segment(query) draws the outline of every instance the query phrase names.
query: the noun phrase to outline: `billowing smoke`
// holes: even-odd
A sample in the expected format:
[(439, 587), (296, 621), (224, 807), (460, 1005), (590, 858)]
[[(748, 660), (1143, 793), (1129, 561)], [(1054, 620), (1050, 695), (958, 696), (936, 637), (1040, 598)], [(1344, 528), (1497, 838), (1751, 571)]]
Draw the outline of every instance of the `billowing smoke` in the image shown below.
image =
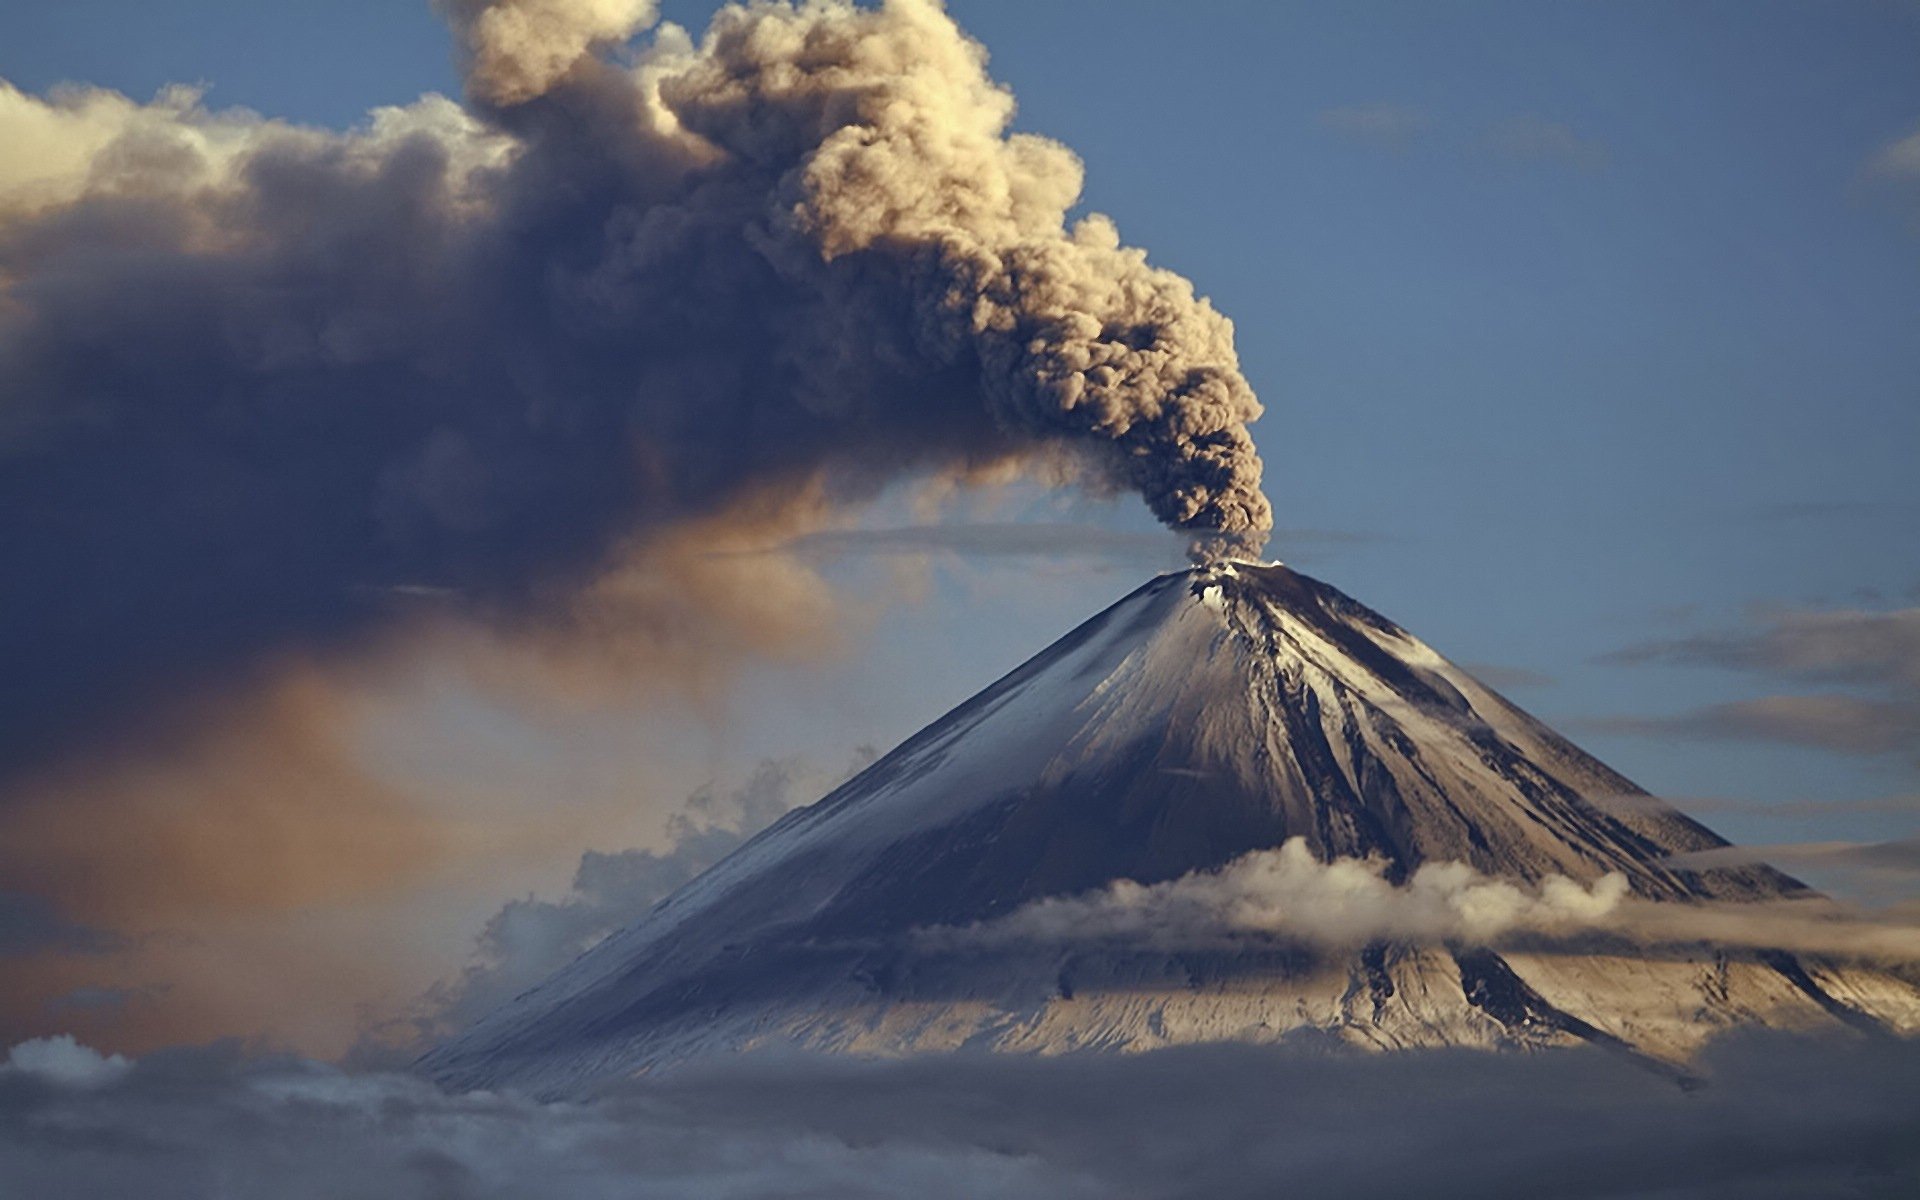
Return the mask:
[(621, 44), (652, 18), (647, 0), (442, 0), (467, 67), (467, 106), (432, 96), (340, 134), (207, 109), (177, 89), (146, 105), (84, 89), (41, 100), (0, 89), (0, 515), (0, 657), (10, 672), (0, 709), (0, 771), (41, 764), (166, 700), (246, 683), (277, 656), (358, 645), (438, 605), (518, 630), (566, 623), (578, 598), (680, 531), (746, 522), (792, 534), (903, 479), (957, 481), (1024, 471), (1106, 493), (1131, 490), (1207, 555), (1256, 549), (1271, 524), (1248, 424), (1261, 410), (1236, 364), (1230, 322), (1096, 215), (1068, 224), (1081, 187), (1081, 165), (1063, 145), (1008, 129), (1014, 99), (985, 73), (985, 55), (931, 0), (896, 0), (872, 11), (834, 0), (726, 8), (699, 45), (669, 25), (631, 54)]
[(654, 0), (439, 0), (435, 7), (446, 16), (470, 57), (466, 73), (468, 86), (476, 98), (495, 104), (519, 104), (542, 94), (594, 48), (625, 41), (656, 19)]

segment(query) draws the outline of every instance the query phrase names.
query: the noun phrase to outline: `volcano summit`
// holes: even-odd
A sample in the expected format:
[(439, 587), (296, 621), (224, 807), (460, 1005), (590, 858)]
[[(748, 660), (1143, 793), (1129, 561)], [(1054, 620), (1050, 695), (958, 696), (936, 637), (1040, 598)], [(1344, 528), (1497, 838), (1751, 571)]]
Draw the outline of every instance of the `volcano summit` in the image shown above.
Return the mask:
[[(1671, 1062), (1719, 1029), (1744, 1024), (1920, 1028), (1920, 991), (1895, 974), (1750, 940), (1732, 946), (1688, 929), (1691, 913), (1779, 910), (1812, 892), (1764, 865), (1692, 870), (1678, 857), (1728, 844), (1558, 736), (1406, 632), (1333, 588), (1280, 566), (1230, 563), (1157, 577), (942, 718), (814, 805), (794, 811), (639, 920), (423, 1059), (422, 1069), (456, 1087), (515, 1085), (551, 1095), (709, 1053), (778, 1045), (879, 1055), (976, 1047), (1007, 1052), (1130, 1051), (1188, 1042), (1316, 1038), (1375, 1049), (1438, 1045), (1529, 1046), (1586, 1041)], [(1617, 911), (1658, 917), (1659, 939), (1611, 925)]]

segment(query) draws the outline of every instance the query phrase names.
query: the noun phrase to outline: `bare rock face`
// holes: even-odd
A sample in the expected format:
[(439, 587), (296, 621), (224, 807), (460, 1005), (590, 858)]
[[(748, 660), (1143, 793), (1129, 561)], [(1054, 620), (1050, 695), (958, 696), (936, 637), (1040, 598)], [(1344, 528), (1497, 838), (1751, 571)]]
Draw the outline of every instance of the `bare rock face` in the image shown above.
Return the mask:
[(829, 796), (789, 815), (635, 923), (424, 1059), (421, 1068), (451, 1086), (517, 1086), (552, 1095), (706, 1054), (777, 1045), (881, 1055), (970, 1048), (1010, 1052), (1131, 1051), (1184, 1042), (1313, 1038), (1372, 1049), (1438, 1045), (1524, 1046), (1586, 1041), (1675, 1062), (1718, 1029), (1740, 1024), (1920, 1027), (1920, 991), (1890, 974), (1773, 951), (1588, 942), (1495, 949), (1451, 939), (1379, 939), (1345, 950), (1272, 932), (1230, 939), (930, 939), (927, 931), (987, 929), (1048, 899), (1094, 894), (1120, 880), (1152, 885), (1216, 871), (1297, 837), (1319, 862), (1371, 858), (1392, 884), (1433, 863), (1458, 863), (1521, 887), (1621, 877), (1635, 899), (1676, 904), (1790, 899), (1807, 889), (1769, 867), (1677, 870), (1669, 858), (1727, 844), (1581, 751), (1404, 631), (1331, 587), (1281, 566), (1232, 563), (1157, 577), (912, 738)]

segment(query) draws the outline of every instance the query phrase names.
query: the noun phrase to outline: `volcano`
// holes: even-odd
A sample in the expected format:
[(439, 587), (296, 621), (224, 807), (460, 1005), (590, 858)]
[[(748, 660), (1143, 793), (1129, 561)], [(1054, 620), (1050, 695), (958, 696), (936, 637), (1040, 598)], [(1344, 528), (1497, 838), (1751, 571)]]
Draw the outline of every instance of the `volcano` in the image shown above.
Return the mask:
[(1099, 614), (812, 805), (793, 811), (635, 922), (421, 1060), (421, 1069), (452, 1087), (515, 1086), (550, 1096), (711, 1054), (778, 1046), (874, 1055), (976, 1049), (1021, 1053), (1142, 1050), (1190, 1042), (1307, 1040), (1375, 1049), (1444, 1045), (1526, 1047), (1591, 1042), (1658, 1061), (1679, 1062), (1715, 1031), (1743, 1024), (1907, 1030), (1920, 1025), (1920, 989), (1879, 970), (1773, 950), (1694, 944), (1654, 949), (1607, 939), (1520, 947), (1384, 937), (1346, 950), (1310, 944), (1277, 931), (1237, 939), (1016, 942), (927, 936), (928, 931), (990, 929), (1051, 900), (1198, 877), (1296, 840), (1320, 863), (1365, 859), (1391, 885), (1432, 864), (1456, 864), (1517, 887), (1622, 885), (1637, 900), (1684, 905), (1775, 901), (1811, 895), (1800, 882), (1762, 865), (1686, 870), (1684, 856), (1728, 843), (1580, 750), (1399, 627), (1329, 586), (1276, 564), (1227, 563), (1157, 577)]

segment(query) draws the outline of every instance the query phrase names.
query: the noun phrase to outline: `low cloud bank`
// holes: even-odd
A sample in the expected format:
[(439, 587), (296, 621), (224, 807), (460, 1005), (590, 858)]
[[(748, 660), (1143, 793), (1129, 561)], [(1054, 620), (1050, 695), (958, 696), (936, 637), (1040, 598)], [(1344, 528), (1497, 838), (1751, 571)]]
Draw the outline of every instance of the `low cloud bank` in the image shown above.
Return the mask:
[(1269, 933), (1335, 946), (1357, 946), (1380, 938), (1421, 942), (1456, 939), (1483, 942), (1517, 931), (1560, 932), (1592, 927), (1620, 905), (1628, 886), (1624, 876), (1608, 875), (1589, 888), (1557, 876), (1532, 892), (1482, 875), (1462, 863), (1435, 863), (1421, 867), (1403, 887), (1388, 882), (1384, 860), (1347, 858), (1321, 864), (1301, 838), (1292, 838), (1277, 849), (1248, 853), (1215, 872), (1197, 872), (1158, 885), (1119, 880), (1096, 892), (1040, 900), (998, 920), (955, 930), (927, 930), (927, 938), (989, 943), (1114, 939), (1185, 945), (1229, 934)]
[(128, 1064), (61, 1040), (18, 1046), (0, 1073), (0, 1193), (45, 1198), (139, 1195), (157, 1200), (206, 1196), (512, 1198), (874, 1197), (1133, 1198), (1490, 1196), (1808, 1198), (1912, 1195), (1920, 1168), (1920, 1043), (1734, 1038), (1709, 1050), (1706, 1087), (1692, 1092), (1590, 1048), (1511, 1057), (1463, 1050), (1370, 1056), (1304, 1055), (1273, 1047), (1195, 1047), (1128, 1056), (1039, 1059), (962, 1056), (879, 1064), (845, 1060), (739, 1060), (723, 1068), (619, 1085), (589, 1104), (541, 1104), (509, 1094), (450, 1095), (404, 1074), (353, 1074), (302, 1060), (249, 1058), (230, 1045), (162, 1052)]
[(1000, 919), (968, 926), (925, 929), (918, 936), (930, 948), (1112, 940), (1185, 947), (1238, 937), (1268, 935), (1335, 947), (1355, 947), (1377, 940), (1424, 943), (1498, 944), (1512, 939), (1608, 934), (1650, 944), (1703, 943), (1920, 963), (1920, 926), (1870, 916), (1824, 900), (1736, 903), (1659, 903), (1630, 896), (1625, 877), (1610, 873), (1589, 886), (1556, 875), (1531, 888), (1481, 874), (1462, 862), (1428, 863), (1400, 887), (1388, 881), (1384, 860), (1348, 858), (1322, 864), (1300, 838), (1293, 838), (1277, 849), (1247, 853), (1217, 871), (1194, 873), (1153, 886), (1122, 879), (1099, 891), (1038, 901)]

